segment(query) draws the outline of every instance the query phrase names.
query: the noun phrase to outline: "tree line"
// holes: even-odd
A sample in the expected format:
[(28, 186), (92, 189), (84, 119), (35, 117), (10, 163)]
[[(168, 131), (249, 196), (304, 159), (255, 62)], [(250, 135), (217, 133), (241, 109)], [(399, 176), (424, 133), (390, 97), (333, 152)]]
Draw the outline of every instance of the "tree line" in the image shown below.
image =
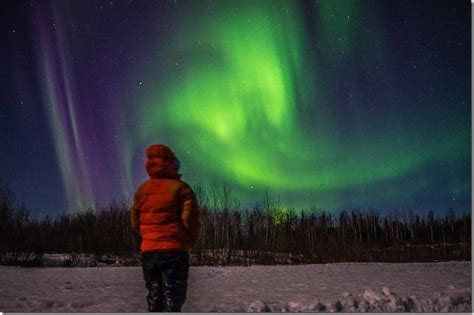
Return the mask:
[[(229, 257), (235, 252), (259, 253), (264, 256), (270, 253), (288, 253), (301, 256), (304, 262), (379, 261), (424, 261), (462, 259), (471, 260), (471, 213), (456, 215), (451, 209), (436, 217), (432, 210), (424, 215), (414, 214), (408, 217), (381, 215), (375, 211), (350, 210), (337, 213), (315, 212), (298, 212), (285, 209), (279, 201), (266, 195), (263, 201), (250, 209), (243, 209), (236, 200), (231, 198), (230, 190), (225, 187), (213, 187), (208, 193), (199, 185), (195, 190), (200, 200), (203, 217), (203, 228), (200, 241), (191, 252), (204, 262), (210, 257), (204, 253), (225, 249)], [(139, 246), (139, 236), (131, 229), (129, 219), (129, 203), (125, 201), (113, 201), (107, 206), (64, 215), (54, 218), (48, 216), (36, 220), (24, 205), (14, 200), (12, 192), (0, 189), (0, 253), (19, 252), (40, 253), (79, 253), (108, 254), (128, 256), (137, 254)]]

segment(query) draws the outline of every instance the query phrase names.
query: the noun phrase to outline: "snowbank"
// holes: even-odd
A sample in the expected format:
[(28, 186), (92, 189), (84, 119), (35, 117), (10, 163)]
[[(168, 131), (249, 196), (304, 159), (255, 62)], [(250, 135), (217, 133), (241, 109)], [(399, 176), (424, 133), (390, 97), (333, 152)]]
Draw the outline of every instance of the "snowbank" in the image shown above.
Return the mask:
[(470, 289), (463, 292), (440, 292), (435, 294), (436, 298), (421, 298), (411, 295), (393, 293), (389, 288), (383, 287), (382, 292), (376, 292), (372, 290), (367, 290), (355, 297), (350, 293), (343, 293), (343, 298), (327, 301), (321, 301), (316, 299), (310, 303), (289, 302), (282, 304), (281, 302), (273, 303), (269, 303), (259, 300), (252, 302), (245, 311), (250, 312), (472, 312)]

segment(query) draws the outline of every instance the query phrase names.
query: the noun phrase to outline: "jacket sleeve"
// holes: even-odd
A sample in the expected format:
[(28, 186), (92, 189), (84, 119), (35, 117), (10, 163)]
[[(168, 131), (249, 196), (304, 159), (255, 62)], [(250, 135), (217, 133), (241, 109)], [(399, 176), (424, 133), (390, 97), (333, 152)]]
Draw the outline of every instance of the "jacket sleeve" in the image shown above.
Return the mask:
[(180, 198), (182, 202), (182, 207), (181, 218), (184, 226), (187, 231), (190, 238), (190, 246), (195, 245), (198, 241), (201, 233), (202, 223), (202, 214), (198, 204), (198, 202), (194, 192), (188, 185), (184, 185), (179, 191)]
[(138, 191), (136, 194), (135, 192), (133, 204), (130, 213), (130, 220), (132, 229), (135, 230), (139, 232), (139, 223), (140, 211), (139, 206)]

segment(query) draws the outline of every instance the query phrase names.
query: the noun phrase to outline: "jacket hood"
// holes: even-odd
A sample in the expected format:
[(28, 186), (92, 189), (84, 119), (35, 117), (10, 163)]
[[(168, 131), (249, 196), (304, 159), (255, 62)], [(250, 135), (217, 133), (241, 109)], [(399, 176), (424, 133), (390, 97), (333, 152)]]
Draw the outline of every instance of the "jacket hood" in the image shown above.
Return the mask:
[(175, 155), (170, 148), (164, 145), (156, 144), (149, 146), (146, 151), (147, 160), (146, 163), (146, 170), (148, 174), (151, 178), (172, 178), (179, 179), (182, 175), (178, 173), (179, 169), (179, 161)]

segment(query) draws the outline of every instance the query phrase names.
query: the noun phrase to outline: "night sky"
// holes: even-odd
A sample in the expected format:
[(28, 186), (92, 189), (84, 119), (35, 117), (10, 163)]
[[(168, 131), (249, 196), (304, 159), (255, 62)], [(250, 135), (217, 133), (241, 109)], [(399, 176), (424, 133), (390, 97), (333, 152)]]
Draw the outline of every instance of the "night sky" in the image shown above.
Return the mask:
[(375, 209), (385, 212), (397, 210), (435, 211), (442, 213), (449, 208), (464, 212), (471, 210), (471, 78), (470, 1), (362, 1), (340, 0), (304, 1), (1, 1), (0, 178), (31, 209), (38, 213), (66, 213), (96, 205), (107, 205), (112, 198), (130, 198), (140, 183), (146, 180), (144, 150), (151, 143), (169, 144), (181, 160), (183, 179), (193, 186), (225, 183), (243, 206), (261, 201), (266, 189), (288, 208), (326, 210)]

